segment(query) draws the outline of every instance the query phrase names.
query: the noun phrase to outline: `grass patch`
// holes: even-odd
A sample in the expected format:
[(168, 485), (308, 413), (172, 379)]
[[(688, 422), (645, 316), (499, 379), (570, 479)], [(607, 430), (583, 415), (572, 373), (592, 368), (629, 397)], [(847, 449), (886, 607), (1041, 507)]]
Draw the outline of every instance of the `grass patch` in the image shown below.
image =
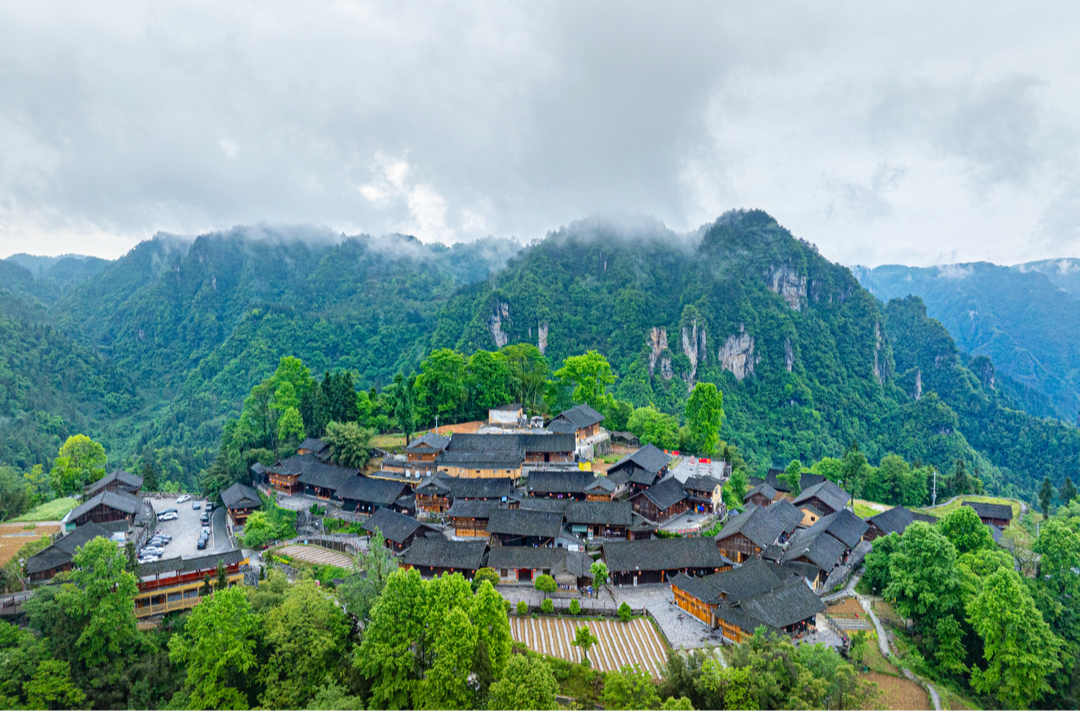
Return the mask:
[(1015, 500), (1006, 498), (980, 495), (966, 495), (959, 498), (947, 505), (934, 508), (915, 509), (917, 510), (940, 518), (955, 510), (967, 502), (1002, 504), (1012, 506), (1014, 520), (1019, 520), (1020, 516), (1021, 506), (1019, 502)]
[(890, 622), (896, 626), (902, 627), (904, 623), (889, 603), (882, 601), (875, 601), (871, 603), (871, 607), (881, 620)]
[(876, 515), (882, 513), (880, 509), (870, 505), (868, 502), (862, 500), (856, 499), (854, 503), (854, 514), (860, 518), (865, 519)]
[(860, 675), (866, 680), (877, 684), (881, 696), (872, 702), (871, 709), (882, 708), (894, 710), (923, 710), (933, 708), (927, 691), (915, 682), (906, 678), (875, 672)]
[(34, 509), (12, 520), (14, 522), (30, 522), (59, 521), (68, 513), (79, 504), (74, 498), (66, 497), (56, 499), (40, 505)]

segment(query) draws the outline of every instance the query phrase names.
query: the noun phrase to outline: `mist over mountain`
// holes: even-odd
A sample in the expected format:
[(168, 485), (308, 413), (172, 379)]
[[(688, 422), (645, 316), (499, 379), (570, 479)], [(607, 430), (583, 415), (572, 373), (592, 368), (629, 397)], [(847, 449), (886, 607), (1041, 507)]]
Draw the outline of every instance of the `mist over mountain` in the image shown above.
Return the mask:
[(928, 314), (942, 323), (962, 350), (972, 355), (990, 357), (1001, 376), (1001, 387), (1011, 392), (1016, 400), (1031, 412), (1075, 422), (1080, 411), (1080, 301), (1080, 261), (1062, 258), (1007, 267), (984, 263), (956, 264), (924, 268), (889, 265), (870, 269), (855, 266), (852, 270), (864, 287), (883, 301), (916, 294), (926, 303)]
[[(10, 260), (0, 261), (0, 286), (13, 294), (0, 303), (10, 324), (31, 334), (50, 327), (62, 340), (44, 344), (101, 367), (108, 376), (70, 394), (4, 400), (3, 422), (20, 422), (20, 435), (1, 455), (24, 468), (53, 455), (59, 432), (83, 431), (103, 441), (117, 465), (157, 451), (193, 477), (211, 461), (226, 420), (238, 414), (245, 395), (287, 355), (299, 356), (313, 371), (352, 369), (361, 388), (382, 388), (400, 371), (408, 375), (433, 348), (449, 346), (468, 353), (519, 342), (537, 344), (556, 369), (565, 357), (593, 349), (607, 355), (617, 376), (615, 395), (632, 403), (681, 414), (693, 382), (715, 382), (725, 395), (724, 438), (740, 447), (757, 468), (840, 455), (855, 440), (873, 462), (891, 452), (947, 470), (957, 458), (969, 461), (992, 490), (1026, 492), (1047, 472), (1057, 482), (1080, 466), (1080, 432), (1043, 416), (1062, 409), (1015, 377), (998, 374), (996, 360), (953, 338), (917, 298), (897, 299), (884, 306), (875, 297), (900, 289), (875, 271), (871, 294), (848, 269), (829, 261), (762, 211), (736, 211), (688, 234), (678, 234), (652, 218), (595, 216), (572, 223), (527, 246), (492, 238), (447, 247), (400, 235), (350, 237), (299, 228), (241, 228), (189, 238), (160, 234), (43, 299), (34, 290), (41, 279)], [(29, 364), (13, 349), (4, 350), (4, 371), (12, 382), (29, 381)], [(1041, 272), (1007, 271), (1016, 278), (1053, 286)]]

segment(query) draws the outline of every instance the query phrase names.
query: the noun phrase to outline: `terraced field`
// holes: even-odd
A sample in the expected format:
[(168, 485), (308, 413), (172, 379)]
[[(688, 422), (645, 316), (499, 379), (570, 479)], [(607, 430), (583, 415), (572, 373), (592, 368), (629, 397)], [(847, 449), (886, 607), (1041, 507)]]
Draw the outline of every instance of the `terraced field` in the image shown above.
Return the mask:
[(355, 570), (356, 567), (351, 557), (343, 553), (318, 546), (294, 544), (283, 547), (274, 552), (289, 556), (295, 560), (314, 564), (335, 566), (349, 570)]
[(627, 623), (615, 620), (580, 620), (564, 618), (550, 618), (536, 619), (512, 616), (510, 620), (513, 639), (535, 651), (579, 663), (583, 659), (580, 649), (571, 645), (577, 627), (587, 625), (600, 642), (588, 652), (594, 669), (602, 671), (613, 671), (626, 664), (637, 664), (658, 679), (667, 657), (665, 646), (655, 629), (647, 619), (641, 618), (634, 619)]

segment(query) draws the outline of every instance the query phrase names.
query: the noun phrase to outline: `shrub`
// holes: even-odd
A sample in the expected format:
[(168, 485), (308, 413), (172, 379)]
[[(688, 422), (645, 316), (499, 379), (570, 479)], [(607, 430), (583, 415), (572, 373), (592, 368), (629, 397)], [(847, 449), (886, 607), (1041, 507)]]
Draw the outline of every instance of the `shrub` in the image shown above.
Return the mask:
[(549, 575), (540, 575), (535, 579), (534, 586), (536, 590), (546, 593), (553, 593), (557, 591), (558, 587), (553, 577)]
[(569, 611), (571, 615), (576, 615), (580, 613), (581, 609), (580, 603), (577, 599), (573, 599), (570, 604)]
[(553, 603), (551, 599), (544, 599), (541, 604), (541, 611), (546, 614), (550, 614), (554, 612), (554, 607)]
[(627, 622), (631, 619), (632, 615), (632, 611), (629, 605), (626, 602), (622, 602), (618, 609), (618, 616), (623, 622)]
[(524, 601), (518, 601), (516, 608), (516, 613), (520, 616), (524, 615), (528, 613), (528, 604)]

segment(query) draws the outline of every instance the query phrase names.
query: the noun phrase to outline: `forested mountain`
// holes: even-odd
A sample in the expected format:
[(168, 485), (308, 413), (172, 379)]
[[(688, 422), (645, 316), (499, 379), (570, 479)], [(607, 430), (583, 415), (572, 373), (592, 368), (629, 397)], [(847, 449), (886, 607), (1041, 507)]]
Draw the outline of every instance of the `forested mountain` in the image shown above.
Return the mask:
[(910, 295), (919, 296), (926, 304), (929, 315), (942, 323), (965, 353), (990, 357), (1000, 374), (998, 387), (1010, 393), (1016, 402), (1035, 415), (1059, 417), (1075, 423), (1080, 412), (1080, 304), (1075, 297), (1080, 291), (1080, 262), (1062, 259), (1006, 267), (985, 263), (961, 264), (924, 268), (886, 265), (872, 269), (857, 267), (853, 269), (861, 284), (883, 301)]
[[(1046, 473), (1058, 483), (1080, 465), (1080, 431), (1020, 410), (1030, 391), (995, 374), (991, 359), (964, 355), (942, 325), (928, 318), (920, 299), (903, 299), (884, 306), (844, 267), (831, 263), (760, 211), (730, 213), (690, 235), (678, 235), (653, 220), (614, 223), (596, 218), (575, 222), (523, 250), (516, 243), (492, 239), (447, 248), (400, 236), (349, 238), (303, 230), (237, 229), (189, 240), (160, 234), (95, 274), (69, 283), (51, 306), (32, 303), (33, 274), (0, 275), (2, 286), (27, 297), (7, 301), (26, 312), (12, 320), (31, 330), (56, 323), (56, 347), (101, 368), (102, 380), (85, 407), (85, 430), (103, 436), (113, 463), (127, 463), (154, 451), (179, 463), (189, 481), (211, 460), (227, 418), (236, 417), (250, 388), (272, 373), (283, 355), (296, 355), (317, 375), (325, 370), (353, 370), (358, 387), (382, 389), (399, 371), (408, 376), (433, 349), (450, 346), (466, 353), (521, 342), (536, 344), (556, 370), (567, 356), (595, 349), (609, 358), (616, 377), (613, 392), (620, 400), (681, 414), (693, 382), (714, 382), (724, 394), (724, 438), (742, 449), (755, 468), (841, 455), (855, 440), (873, 463), (889, 452), (948, 470), (957, 459), (968, 461), (991, 489), (1031, 491)], [(24, 403), (19, 417), (46, 416), (60, 405)], [(21, 377), (25, 362), (7, 368)], [(46, 441), (36, 430), (27, 439)]]

